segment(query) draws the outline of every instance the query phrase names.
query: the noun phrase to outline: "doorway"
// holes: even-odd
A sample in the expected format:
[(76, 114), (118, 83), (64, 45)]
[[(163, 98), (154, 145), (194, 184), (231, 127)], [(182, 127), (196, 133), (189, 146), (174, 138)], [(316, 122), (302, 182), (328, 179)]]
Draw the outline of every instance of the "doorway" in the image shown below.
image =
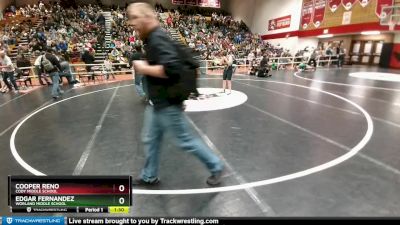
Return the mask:
[(350, 59), (352, 64), (367, 65), (378, 65), (380, 60), (380, 56), (384, 42), (382, 41), (375, 41), (369, 40), (365, 41), (357, 40), (353, 40), (351, 45), (350, 54)]

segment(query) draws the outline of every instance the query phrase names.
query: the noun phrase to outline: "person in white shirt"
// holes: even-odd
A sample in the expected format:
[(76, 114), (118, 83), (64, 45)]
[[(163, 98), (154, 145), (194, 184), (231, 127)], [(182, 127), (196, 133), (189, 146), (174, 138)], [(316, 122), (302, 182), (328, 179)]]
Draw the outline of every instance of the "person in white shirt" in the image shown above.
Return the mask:
[[(41, 66), (41, 64), (42, 58), (44, 53), (41, 53), (36, 59), (34, 63), (35, 69), (35, 75), (39, 76), (38, 77), (39, 83), (42, 85), (51, 85), (52, 84), (48, 77), (44, 76), (43, 70)], [(46, 83), (47, 84), (44, 84), (42, 79), (43, 77)]]
[[(6, 85), (11, 92), (14, 86), (15, 91), (13, 92), (18, 93), (18, 87), (16, 83), (14, 75), (15, 69), (15, 67), (12, 62), (10, 58), (6, 55), (4, 51), (0, 51), (0, 69), (2, 70), (3, 76), (3, 80)], [(8, 81), (8, 77), (10, 79), (11, 83), (11, 85)], [(3, 94), (5, 92), (4, 90)]]
[(44, 5), (42, 1), (40, 1), (39, 4), (39, 9), (41, 10)]
[(251, 69), (253, 66), (253, 61), (255, 58), (255, 56), (253, 52), (251, 50), (247, 57), (248, 62), (249, 66), (248, 69), (248, 73), (250, 73)]
[(111, 58), (110, 56), (107, 56), (104, 61), (104, 71), (106, 75), (106, 79), (108, 80), (109, 79), (109, 75), (111, 74), (115, 80), (115, 76), (113, 74), (113, 70)]
[(3, 81), (2, 71), (1, 73), (0, 71), (0, 92), (4, 93), (6, 91), (7, 87)]

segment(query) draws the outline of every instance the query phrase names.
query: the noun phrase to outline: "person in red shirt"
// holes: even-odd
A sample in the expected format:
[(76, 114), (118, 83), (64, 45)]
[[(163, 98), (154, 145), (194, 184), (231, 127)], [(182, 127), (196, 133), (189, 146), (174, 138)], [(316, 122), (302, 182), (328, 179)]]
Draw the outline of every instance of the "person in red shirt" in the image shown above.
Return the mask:
[(168, 27), (172, 27), (173, 21), (172, 17), (170, 14), (169, 17), (167, 19), (167, 23)]

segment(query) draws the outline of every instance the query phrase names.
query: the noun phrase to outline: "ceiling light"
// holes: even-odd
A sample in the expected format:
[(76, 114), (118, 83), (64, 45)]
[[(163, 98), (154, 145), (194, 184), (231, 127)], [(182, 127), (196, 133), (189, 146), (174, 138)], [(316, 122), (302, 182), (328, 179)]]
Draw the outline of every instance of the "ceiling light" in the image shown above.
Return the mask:
[(379, 35), (380, 33), (380, 31), (364, 31), (360, 33), (363, 35)]
[(328, 38), (333, 37), (333, 34), (322, 34), (324, 35), (319, 35), (316, 37), (321, 38)]

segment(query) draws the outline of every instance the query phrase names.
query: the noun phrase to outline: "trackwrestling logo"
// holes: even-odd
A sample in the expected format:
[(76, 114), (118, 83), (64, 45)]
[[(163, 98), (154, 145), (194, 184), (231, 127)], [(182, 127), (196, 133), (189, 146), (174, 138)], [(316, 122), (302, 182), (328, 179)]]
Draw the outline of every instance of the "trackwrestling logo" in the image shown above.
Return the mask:
[(64, 225), (64, 217), (22, 217), (16, 216), (18, 217), (2, 217), (2, 224), (5, 225), (39, 225), (43, 224), (52, 225)]

